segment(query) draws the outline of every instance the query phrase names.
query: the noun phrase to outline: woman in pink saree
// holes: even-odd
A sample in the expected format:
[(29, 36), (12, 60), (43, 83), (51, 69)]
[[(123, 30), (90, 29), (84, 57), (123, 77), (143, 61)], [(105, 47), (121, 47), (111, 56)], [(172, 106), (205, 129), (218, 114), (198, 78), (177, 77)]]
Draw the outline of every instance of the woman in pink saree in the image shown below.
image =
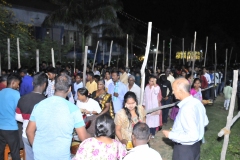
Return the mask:
[[(143, 101), (143, 105), (145, 108), (145, 110), (147, 110), (155, 108), (159, 106), (161, 106), (161, 102), (162, 98), (160, 87), (156, 84), (156, 79), (154, 76), (150, 76), (149, 79), (149, 83), (145, 88)], [(159, 126), (162, 126), (161, 110), (154, 112), (147, 115), (146, 116), (146, 124), (149, 126), (151, 134), (152, 134), (152, 138), (154, 138), (156, 130)]]

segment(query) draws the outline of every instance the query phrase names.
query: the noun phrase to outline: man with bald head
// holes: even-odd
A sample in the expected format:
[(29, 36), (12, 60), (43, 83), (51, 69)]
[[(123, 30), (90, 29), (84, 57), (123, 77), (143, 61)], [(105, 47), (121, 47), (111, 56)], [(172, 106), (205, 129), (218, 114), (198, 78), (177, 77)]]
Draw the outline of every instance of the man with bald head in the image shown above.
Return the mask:
[(174, 142), (173, 160), (200, 160), (200, 143), (203, 137), (204, 133), (204, 128), (209, 122), (207, 117), (205, 108), (201, 102), (195, 98), (192, 97), (189, 92), (190, 88), (189, 82), (184, 78), (179, 78), (174, 81), (172, 86), (173, 92), (177, 99), (182, 102), (178, 103), (179, 109), (178, 115), (176, 117), (173, 127), (171, 131), (163, 130), (163, 134)]

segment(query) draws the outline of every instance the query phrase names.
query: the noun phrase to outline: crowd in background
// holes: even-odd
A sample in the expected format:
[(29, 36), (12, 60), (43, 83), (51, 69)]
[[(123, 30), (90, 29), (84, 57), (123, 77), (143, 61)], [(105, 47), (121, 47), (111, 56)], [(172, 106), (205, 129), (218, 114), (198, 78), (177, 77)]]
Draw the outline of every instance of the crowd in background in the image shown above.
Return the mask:
[[(175, 80), (180, 77), (186, 79), (191, 87), (189, 92), (193, 97), (198, 99), (204, 104), (209, 104), (223, 92), (225, 96), (224, 108), (228, 110), (232, 91), (230, 83), (231, 76), (227, 76), (226, 88), (224, 82), (225, 71), (218, 69), (215, 73), (212, 68), (200, 68), (196, 66), (193, 71), (191, 67), (176, 67), (168, 68), (163, 71), (159, 68), (155, 74), (151, 68), (146, 69), (145, 85), (142, 105), (139, 105), (141, 97), (141, 76), (139, 68), (126, 68), (122, 66), (117, 67), (104, 65), (96, 65), (92, 71), (91, 66), (87, 66), (86, 75), (86, 85), (83, 84), (83, 68), (74, 68), (70, 65), (62, 66), (60, 62), (56, 62), (56, 68), (43, 62), (40, 68), (40, 72), (36, 73), (27, 67), (14, 71), (2, 71), (0, 85), (0, 139), (1, 143), (0, 148), (0, 160), (3, 156), (3, 152), (6, 144), (8, 144), (11, 150), (12, 159), (19, 159), (19, 148), (24, 148), (26, 153), (27, 159), (61, 159), (68, 159), (70, 143), (72, 139), (73, 128), (81, 141), (83, 141), (79, 147), (76, 156), (72, 159), (87, 159), (91, 156), (98, 156), (103, 158), (107, 156), (111, 159), (128, 159), (140, 157), (144, 157), (141, 151), (151, 154), (156, 159), (161, 159), (161, 155), (147, 145), (150, 138), (154, 138), (157, 131), (161, 130), (162, 126), (166, 125), (169, 119), (175, 119), (179, 110), (177, 106), (172, 109), (167, 108), (146, 114), (146, 110), (150, 110), (159, 106), (166, 105), (178, 101), (174, 95), (172, 86)], [(132, 150), (127, 154), (126, 146), (130, 140), (133, 143), (135, 152)], [(240, 110), (240, 81), (238, 81), (237, 97), (238, 99), (238, 110)], [(18, 131), (22, 130), (22, 134), (21, 139), (25, 147), (21, 146)], [(49, 152), (52, 146), (58, 146), (58, 148), (50, 153)], [(201, 90), (212, 86), (217, 86), (202, 92)], [(23, 123), (20, 129), (16, 120)]]

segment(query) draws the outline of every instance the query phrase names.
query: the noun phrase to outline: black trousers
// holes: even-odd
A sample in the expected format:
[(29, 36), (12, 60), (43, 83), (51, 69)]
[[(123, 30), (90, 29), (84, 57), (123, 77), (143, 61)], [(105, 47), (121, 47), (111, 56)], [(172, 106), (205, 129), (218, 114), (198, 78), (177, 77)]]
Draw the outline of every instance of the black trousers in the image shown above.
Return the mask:
[(10, 145), (9, 146), (12, 158), (12, 160), (20, 160), (20, 142), (18, 132), (18, 130), (1, 130), (0, 128), (0, 160), (3, 160), (4, 158), (4, 152), (6, 144)]
[(200, 141), (192, 145), (188, 145), (174, 144), (173, 156), (173, 160), (199, 160), (200, 158)]

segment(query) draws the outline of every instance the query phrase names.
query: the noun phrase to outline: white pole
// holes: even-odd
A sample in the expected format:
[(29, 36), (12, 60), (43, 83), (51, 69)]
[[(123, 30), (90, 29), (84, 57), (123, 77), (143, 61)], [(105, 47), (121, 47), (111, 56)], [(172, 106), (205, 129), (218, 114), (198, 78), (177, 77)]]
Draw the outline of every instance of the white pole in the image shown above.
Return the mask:
[(75, 74), (76, 64), (76, 50), (75, 47), (76, 49), (75, 44), (76, 42), (74, 40), (74, 72)]
[(225, 68), (224, 81), (224, 86), (226, 84), (226, 80), (227, 72), (227, 64), (228, 66), (227, 61), (228, 49), (226, 49), (226, 53), (225, 62)]
[(145, 55), (141, 70), (141, 80), (142, 78), (141, 87), (141, 93), (140, 100), (140, 104), (141, 106), (143, 102), (143, 98), (145, 83), (145, 70), (147, 63), (149, 54), (150, 46), (151, 38), (152, 22), (149, 22), (148, 25), (148, 29), (147, 40), (147, 44), (145, 52)]
[(109, 56), (108, 66), (110, 67), (111, 57), (112, 51), (112, 47), (113, 41), (111, 41), (110, 49)]
[(9, 38), (7, 39), (8, 47), (7, 45), (8, 51), (8, 69), (11, 69), (10, 54), (10, 39)]
[(36, 72), (39, 72), (39, 49), (36, 49)]
[[(183, 65), (185, 65), (184, 52), (184, 38), (182, 38), (182, 55)], [(186, 54), (186, 56), (187, 56), (187, 55)]]
[(233, 46), (231, 49), (229, 60), (228, 64), (230, 65), (231, 55), (232, 57)]
[(163, 54), (162, 67), (162, 72), (166, 71), (165, 70), (164, 67), (165, 53), (165, 40), (163, 40)]
[(193, 74), (195, 62), (195, 56), (196, 42), (196, 32), (195, 30), (194, 39), (193, 52), (193, 58), (192, 69), (192, 73), (191, 74), (193, 78)]
[(86, 86), (86, 75), (87, 61), (87, 56), (88, 46), (85, 46), (85, 51), (84, 58), (84, 62), (83, 75), (83, 86)]
[(216, 42), (215, 45), (215, 59), (214, 72), (214, 85), (216, 85), (216, 74), (217, 60), (217, 55)]
[(172, 43), (172, 39), (170, 39), (170, 49), (169, 62), (169, 68), (171, 68), (171, 53)]
[(94, 68), (94, 67), (96, 59), (97, 52), (99, 43), (99, 41), (97, 41), (97, 44), (94, 56), (93, 64), (92, 69), (93, 72)]
[(128, 35), (127, 33), (126, 42), (126, 69), (128, 66), (128, 59), (129, 57), (128, 54), (129, 56), (128, 51)]
[(55, 62), (54, 55), (54, 51), (52, 47), (51, 49), (52, 61), (52, 67), (56, 68), (55, 67)]
[(206, 64), (207, 49), (208, 45), (208, 37), (206, 37), (206, 47), (204, 61), (204, 68)]
[(18, 60), (18, 69), (21, 68), (20, 57), (20, 49), (19, 42), (19, 38), (17, 38), (17, 46)]
[(155, 66), (154, 70), (155, 75), (156, 74), (157, 62), (158, 54), (159, 40), (159, 32), (157, 35), (157, 39), (156, 52), (155, 63), (154, 68)]
[[(225, 129), (230, 132), (231, 127), (232, 123), (234, 109), (235, 103), (236, 94), (237, 90), (238, 73), (238, 70), (234, 70), (233, 86), (231, 99), (229, 113), (228, 111), (227, 121)], [(227, 149), (228, 148), (229, 136), (230, 133), (224, 135), (224, 140), (222, 149), (221, 154), (221, 160), (225, 160)]]
[(133, 46), (131, 42), (131, 51), (132, 55), (131, 62), (131, 66), (132, 68), (133, 57), (134, 59)]

